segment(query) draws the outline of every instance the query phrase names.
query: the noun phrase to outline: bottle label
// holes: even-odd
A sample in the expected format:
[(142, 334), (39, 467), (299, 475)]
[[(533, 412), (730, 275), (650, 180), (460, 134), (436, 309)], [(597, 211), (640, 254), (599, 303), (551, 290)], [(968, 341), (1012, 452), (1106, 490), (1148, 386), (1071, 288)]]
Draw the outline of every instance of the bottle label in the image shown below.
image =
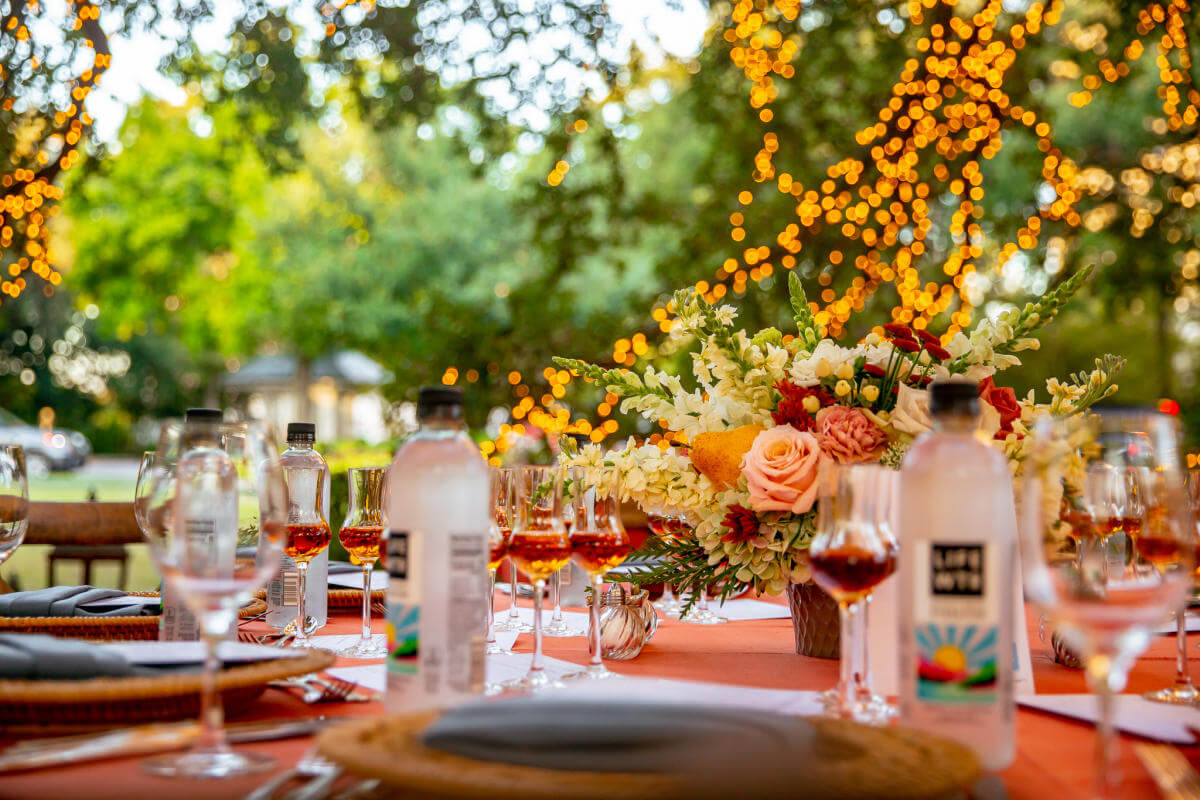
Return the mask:
[(997, 701), (997, 672), (1001, 642), (1001, 566), (991, 544), (984, 542), (920, 542), (914, 556), (916, 594), (913, 619), (914, 665), (917, 697), (923, 701), (957, 705), (991, 704)]
[(419, 557), (419, 537), (410, 532), (390, 530), (386, 542), (386, 566), (389, 578), (387, 597), (386, 622), (388, 658), (388, 672), (397, 675), (416, 675), (420, 652), (420, 569), (413, 569)]

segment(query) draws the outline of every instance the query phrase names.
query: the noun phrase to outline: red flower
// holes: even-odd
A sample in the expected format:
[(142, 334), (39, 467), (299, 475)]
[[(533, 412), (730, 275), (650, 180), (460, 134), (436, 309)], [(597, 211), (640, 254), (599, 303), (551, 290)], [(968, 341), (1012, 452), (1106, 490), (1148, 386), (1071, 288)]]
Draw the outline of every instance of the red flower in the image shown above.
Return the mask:
[(996, 387), (993, 380), (990, 376), (980, 383), (978, 389), (979, 397), (993, 407), (1000, 415), (1000, 427), (997, 433), (997, 438), (1003, 438), (1000, 434), (1012, 433), (1012, 423), (1021, 417), (1021, 411), (1014, 390), (1010, 387)]
[(722, 542), (737, 543), (742, 543), (750, 541), (757, 537), (759, 533), (759, 520), (753, 511), (740, 505), (735, 504), (728, 507), (723, 523), (727, 532), (722, 538)]
[(922, 329), (915, 330), (916, 335), (927, 347), (940, 346), (941, 342), (939, 338)]
[(926, 351), (936, 358), (940, 361), (944, 361), (951, 358), (951, 353), (939, 345), (937, 344), (930, 344), (926, 343)]
[(914, 335), (912, 330), (907, 326), (897, 323), (890, 323), (883, 326), (884, 330), (891, 336), (901, 340), (914, 341)]
[(886, 373), (883, 367), (868, 363), (863, 365), (863, 371), (868, 374), (877, 377), (885, 377)]
[(815, 428), (814, 416), (804, 408), (803, 401), (810, 396), (816, 397), (821, 408), (835, 404), (835, 397), (819, 387), (801, 387), (787, 381), (782, 381), (775, 386), (782, 396), (772, 416), (777, 425), (790, 425), (803, 433), (811, 431)]
[(909, 339), (902, 339), (896, 338), (892, 343), (894, 347), (900, 350), (911, 353), (919, 351), (921, 347), (915, 340)]

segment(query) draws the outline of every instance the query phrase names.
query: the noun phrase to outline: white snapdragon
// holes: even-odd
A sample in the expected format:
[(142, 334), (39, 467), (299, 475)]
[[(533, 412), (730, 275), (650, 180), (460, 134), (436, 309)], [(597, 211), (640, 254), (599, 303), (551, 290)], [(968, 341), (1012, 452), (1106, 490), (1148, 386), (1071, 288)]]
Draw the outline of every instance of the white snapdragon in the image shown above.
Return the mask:
[(823, 375), (818, 374), (827, 370), (831, 373), (844, 363), (853, 363), (862, 353), (858, 348), (852, 349), (842, 347), (830, 340), (824, 339), (809, 354), (798, 354), (790, 370), (791, 381), (802, 387), (815, 386)]

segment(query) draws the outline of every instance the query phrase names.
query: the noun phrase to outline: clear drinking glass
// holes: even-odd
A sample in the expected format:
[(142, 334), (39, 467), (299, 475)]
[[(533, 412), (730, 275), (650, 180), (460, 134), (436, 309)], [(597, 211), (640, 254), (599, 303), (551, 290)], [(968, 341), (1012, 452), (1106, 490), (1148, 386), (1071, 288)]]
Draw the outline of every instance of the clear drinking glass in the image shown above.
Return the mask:
[(822, 469), (817, 531), (808, 551), (815, 582), (837, 602), (841, 620), (840, 643), (840, 680), (836, 691), (825, 696), (829, 714), (872, 724), (880, 724), (894, 715), (892, 708), (871, 691), (866, 633), (867, 599), (876, 586), (893, 573), (896, 567), (897, 545), (889, 523), (893, 476), (883, 467), (876, 465), (830, 465)]
[[(510, 556), (509, 560), (510, 574), (510, 602), (508, 610), (503, 618), (494, 620), (493, 624), (495, 632), (533, 633), (533, 626), (521, 619), (518, 608), (519, 588), (519, 570), (514, 560)], [(515, 484), (517, 467), (500, 467), (501, 471), (510, 473), (510, 480)], [(511, 536), (511, 523), (512, 517), (509, 517), (509, 531)]]
[(542, 600), (547, 580), (571, 558), (571, 545), (563, 518), (563, 477), (561, 468), (555, 467), (520, 467), (515, 479), (513, 528), (509, 546), (509, 554), (516, 566), (526, 573), (534, 583), (534, 651), (530, 668), (525, 677), (506, 683), (505, 688), (516, 690), (537, 690), (564, 686), (562, 682), (547, 675), (544, 671), (542, 649)]
[(149, 524), (146, 513), (147, 498), (150, 493), (153, 482), (153, 471), (155, 463), (156, 453), (152, 450), (143, 451), (139, 466), (134, 495), (134, 515), (140, 531), (145, 535)]
[(615, 470), (599, 485), (586, 485), (584, 469), (576, 467), (570, 470), (570, 503), (573, 513), (570, 541), (573, 560), (589, 575), (592, 591), (592, 601), (590, 605), (589, 636), (590, 663), (585, 670), (568, 675), (567, 679), (604, 679), (614, 676), (603, 664), (600, 628), (600, 611), (603, 598), (603, 582), (607, 572), (623, 563), (632, 551), (632, 544), (621, 520), (620, 505), (619, 476)]
[[(1119, 781), (1113, 769), (1118, 744), (1113, 731), (1114, 695), (1125, 687), (1128, 669), (1147, 645), (1152, 630), (1182, 602), (1193, 579), (1195, 524), (1186, 496), (1175, 421), (1160, 414), (1124, 414), (1078, 418), (1045, 417), (1036, 420), (1025, 444), (1020, 512), (1022, 565), (1027, 596), (1050, 618), (1069, 646), (1083, 657), (1089, 686), (1099, 697), (1095, 769), (1097, 797), (1111, 797)], [(1164, 567), (1152, 570), (1129, 569), (1113, 575), (1089, 557), (1074, 558), (1059, 535), (1064, 525), (1061, 512), (1063, 488), (1099, 482), (1111, 470), (1118, 473), (1137, 468), (1143, 481), (1139, 541), (1163, 555)]]
[[(726, 623), (728, 620), (714, 612), (709, 608), (707, 586), (702, 586), (692, 606), (685, 614), (682, 609), (684, 604), (680, 603), (679, 620), (688, 624), (711, 625)], [(667, 517), (666, 522), (667, 535), (677, 539), (681, 539), (694, 536), (694, 530), (684, 517), (676, 515)]]
[(313, 559), (329, 547), (332, 537), (328, 521), (328, 510), (325, 506), (325, 483), (329, 474), (324, 464), (317, 465), (307, 462), (282, 464), (288, 492), (288, 512), (284, 552), (296, 563), (298, 576), (298, 604), (294, 637), (289, 646), (301, 648), (316, 647), (307, 631), (306, 596), (308, 567)]
[[(668, 618), (679, 618), (682, 608), (682, 604), (674, 593), (672, 584), (664, 583), (663, 593), (660, 599), (654, 603), (655, 608)], [(670, 538), (670, 521), (666, 513), (647, 512), (647, 524), (651, 532), (660, 538)]]
[(500, 645), (496, 638), (496, 624), (494, 602), (496, 571), (506, 555), (511, 532), (513, 488), (513, 473), (512, 469), (499, 468), (491, 470), (491, 523), (489, 527), (489, 555), (488, 560), (489, 584), (486, 645), (485, 654), (510, 654), (511, 650)]
[(0, 564), (4, 563), (21, 544), (27, 531), (29, 506), (27, 480), (24, 453), (22, 447), (14, 445), (0, 445)]
[(347, 552), (352, 563), (363, 568), (362, 629), (360, 639), (353, 645), (337, 651), (343, 657), (361, 659), (386, 658), (387, 651), (384, 643), (374, 639), (370, 626), (371, 592), (371, 573), (384, 548), (384, 532), (387, 527), (383, 509), (384, 488), (387, 469), (383, 467), (363, 467), (348, 469), (349, 493), (349, 505), (346, 518), (339, 531), (339, 540)]
[[(145, 770), (157, 775), (193, 778), (235, 777), (272, 768), (275, 760), (264, 754), (231, 751), (225, 737), (222, 705), (216, 688), (220, 663), (217, 648), (236, 620), (239, 607), (270, 579), (281, 563), (287, 515), (287, 493), (273, 438), (266, 427), (256, 423), (205, 423), (196, 425), (171, 422), (164, 424), (144, 497), (145, 535), (161, 578), (199, 618), (205, 649), (201, 710), (202, 736), (189, 751), (144, 761)], [(256, 518), (262, 534), (258, 561), (235, 559), (240, 518)]]
[[(564, 572), (569, 571), (569, 561), (567, 566), (555, 573), (550, 580), (550, 598), (552, 606), (552, 613), (550, 622), (544, 625), (543, 635), (555, 637), (572, 637), (584, 635), (584, 631), (572, 626), (565, 620), (561, 607), (562, 580)], [(567, 524), (569, 534), (571, 524), (569, 518)]]

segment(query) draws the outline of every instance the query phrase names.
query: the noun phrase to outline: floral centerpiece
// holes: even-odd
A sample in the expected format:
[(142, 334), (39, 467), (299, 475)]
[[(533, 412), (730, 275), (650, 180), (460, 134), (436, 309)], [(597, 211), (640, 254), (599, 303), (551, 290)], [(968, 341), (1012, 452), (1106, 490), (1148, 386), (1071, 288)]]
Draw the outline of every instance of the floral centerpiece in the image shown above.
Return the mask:
[(726, 595), (750, 588), (773, 595), (810, 579), (806, 550), (815, 532), (818, 471), (823, 463), (880, 463), (897, 468), (912, 440), (930, 427), (928, 384), (935, 380), (966, 379), (980, 383), (983, 432), (1019, 471), (1024, 434), (1038, 414), (1077, 414), (1118, 389), (1113, 381), (1125, 361), (1111, 355), (1098, 358), (1094, 371), (1047, 381), (1048, 402), (1039, 402), (1032, 391), (1024, 399), (997, 383), (997, 374), (1020, 363), (1017, 353), (1039, 347), (1035, 333), (1053, 319), (1090, 273), (1085, 269), (1019, 311), (1014, 309), (995, 320), (984, 319), (970, 332), (940, 338), (922, 330), (891, 323), (851, 347), (825, 338), (794, 272), (789, 281), (796, 333), (787, 335), (771, 327), (753, 334), (735, 328), (735, 308), (710, 304), (690, 289), (677, 293), (672, 302), (677, 319), (669, 334), (678, 346), (692, 346), (692, 381), (647, 366), (641, 374), (625, 369), (606, 369), (574, 359), (558, 358), (556, 362), (621, 397), (621, 411), (634, 411), (676, 433), (688, 446), (670, 447), (629, 441), (622, 449), (606, 450), (595, 444), (565, 450), (562, 460), (590, 471), (589, 481), (601, 479), (603, 470), (621, 473), (623, 494), (648, 513), (683, 516), (695, 535), (656, 542), (662, 565), (641, 576), (642, 582), (669, 582), (693, 589), (716, 585)]

